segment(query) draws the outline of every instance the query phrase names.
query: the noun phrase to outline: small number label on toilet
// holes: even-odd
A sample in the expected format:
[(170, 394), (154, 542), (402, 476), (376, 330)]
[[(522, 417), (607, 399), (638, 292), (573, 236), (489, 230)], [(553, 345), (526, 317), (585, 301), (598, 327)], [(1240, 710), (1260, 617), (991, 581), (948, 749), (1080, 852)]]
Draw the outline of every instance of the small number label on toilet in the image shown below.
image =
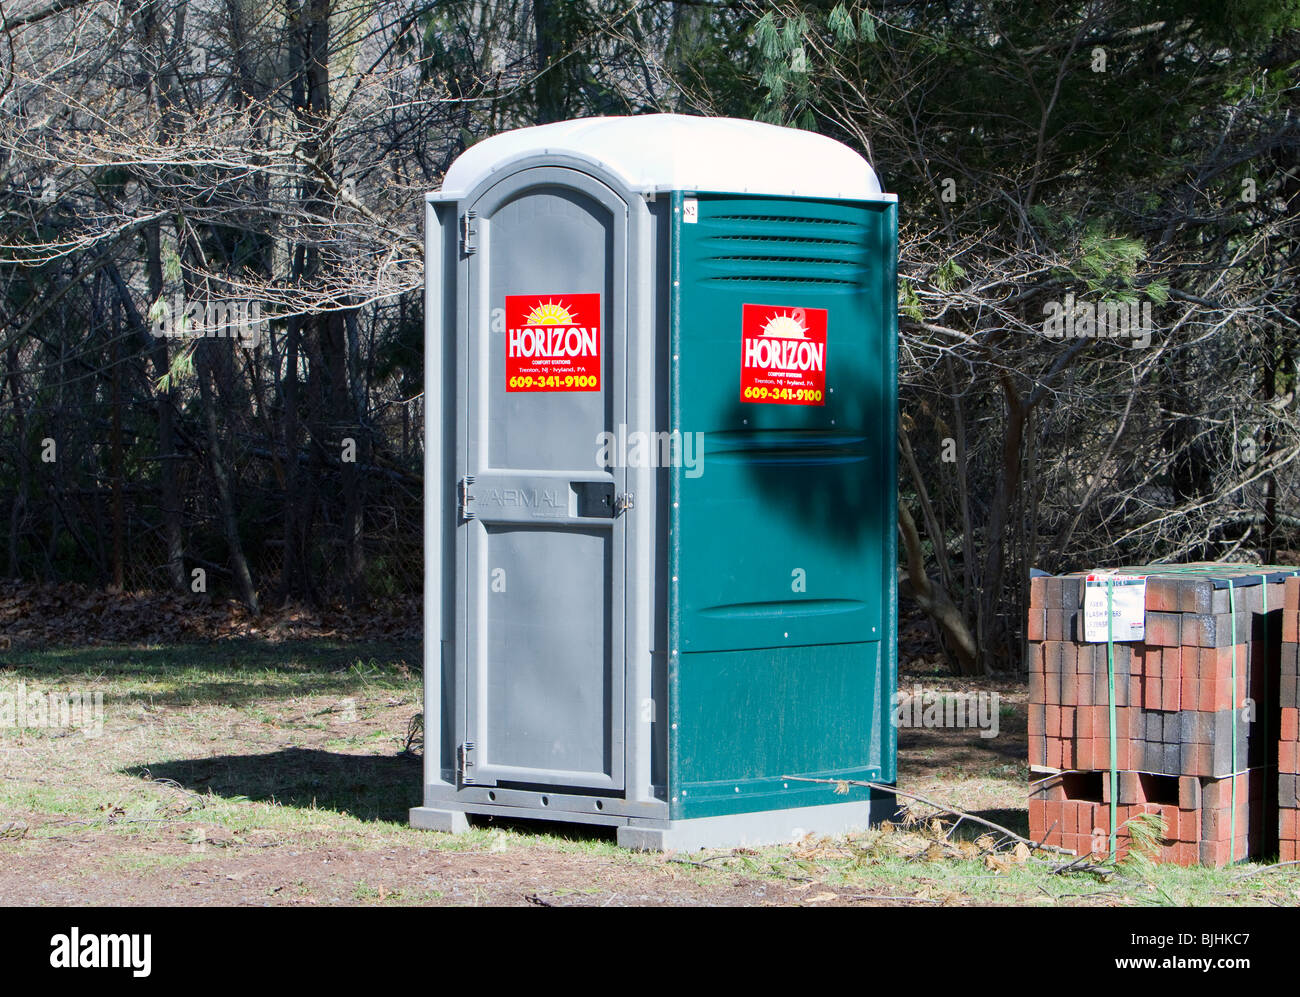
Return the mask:
[(693, 198), (688, 198), (683, 201), (683, 223), (693, 224), (698, 222), (698, 200)]

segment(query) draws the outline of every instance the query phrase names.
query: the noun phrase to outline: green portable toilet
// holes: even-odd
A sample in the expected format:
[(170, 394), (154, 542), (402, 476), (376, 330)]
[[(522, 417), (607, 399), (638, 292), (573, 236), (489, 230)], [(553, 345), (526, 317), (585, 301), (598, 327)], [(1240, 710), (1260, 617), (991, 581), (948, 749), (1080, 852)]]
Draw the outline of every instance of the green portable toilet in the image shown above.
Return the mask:
[(670, 115), (583, 119), (517, 130), (482, 141), (458, 158), (427, 202), (424, 805), (410, 811), (414, 826), (455, 832), (474, 814), (616, 825), (619, 842), (637, 848), (688, 848), (768, 843), (863, 826), (893, 813), (893, 794), (806, 780), (894, 781), (896, 656), (896, 205), (863, 157), (828, 137), (749, 121)]

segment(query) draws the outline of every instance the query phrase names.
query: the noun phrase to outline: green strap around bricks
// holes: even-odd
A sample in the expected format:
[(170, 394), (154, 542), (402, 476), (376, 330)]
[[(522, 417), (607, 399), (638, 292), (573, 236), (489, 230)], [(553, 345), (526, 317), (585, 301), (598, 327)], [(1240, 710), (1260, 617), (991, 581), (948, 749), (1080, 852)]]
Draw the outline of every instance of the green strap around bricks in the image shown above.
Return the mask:
[(1114, 862), (1116, 858), (1118, 780), (1115, 681), (1113, 628), (1113, 578), (1107, 577), (1107, 652), (1109, 720), (1110, 762), (1110, 808), (1109, 861)]

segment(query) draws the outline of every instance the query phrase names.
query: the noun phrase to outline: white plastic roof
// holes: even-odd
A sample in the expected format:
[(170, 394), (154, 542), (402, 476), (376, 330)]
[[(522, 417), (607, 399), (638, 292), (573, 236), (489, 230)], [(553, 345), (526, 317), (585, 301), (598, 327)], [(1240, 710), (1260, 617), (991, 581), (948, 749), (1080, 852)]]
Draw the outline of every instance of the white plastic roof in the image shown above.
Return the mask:
[(486, 177), (526, 157), (545, 154), (562, 155), (588, 161), (616, 175), (635, 193), (676, 190), (875, 200), (895, 198), (884, 194), (874, 170), (862, 156), (838, 141), (811, 132), (741, 119), (664, 114), (579, 119), (513, 130), (478, 142), (455, 160), (444, 177), (439, 199), (462, 199)]

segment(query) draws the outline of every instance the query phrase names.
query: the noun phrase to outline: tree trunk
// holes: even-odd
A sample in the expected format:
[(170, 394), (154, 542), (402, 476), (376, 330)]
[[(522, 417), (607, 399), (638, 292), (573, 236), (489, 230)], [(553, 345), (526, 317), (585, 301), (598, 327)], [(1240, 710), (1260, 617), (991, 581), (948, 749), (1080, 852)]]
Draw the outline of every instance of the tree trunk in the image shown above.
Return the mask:
[(218, 427), (212, 378), (212, 368), (208, 351), (227, 341), (204, 338), (195, 347), (195, 371), (199, 385), (200, 399), (207, 437), (210, 469), (216, 489), (223, 531), (226, 540), (232, 570), (241, 598), (252, 614), (260, 614), (260, 606), (239, 534), (236, 510)]

